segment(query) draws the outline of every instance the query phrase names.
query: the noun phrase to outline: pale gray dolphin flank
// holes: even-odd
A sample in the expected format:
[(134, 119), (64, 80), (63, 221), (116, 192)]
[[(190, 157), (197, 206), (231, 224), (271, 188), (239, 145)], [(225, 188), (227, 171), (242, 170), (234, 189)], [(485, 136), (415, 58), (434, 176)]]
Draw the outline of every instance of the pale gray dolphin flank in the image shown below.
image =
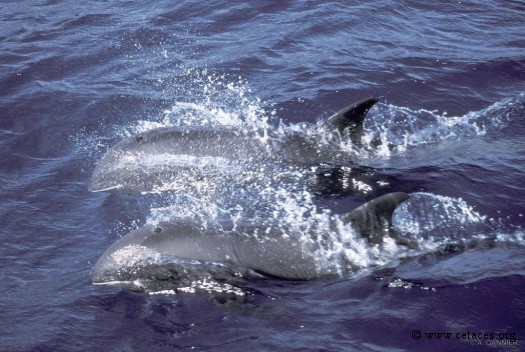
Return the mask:
[[(261, 134), (257, 131), (248, 131), (235, 127), (182, 126), (155, 129), (126, 138), (108, 150), (98, 163), (92, 175), (89, 187), (90, 191), (115, 191), (140, 192), (151, 187), (151, 183), (169, 180), (178, 180), (182, 178), (198, 178), (201, 174), (220, 173), (241, 163), (272, 161), (299, 164), (312, 164), (329, 161), (352, 161), (339, 159), (347, 156), (336, 153), (328, 146), (320, 146), (319, 141), (303, 133), (290, 133), (277, 139), (272, 143), (265, 143), (259, 138)], [(368, 98), (349, 105), (313, 128), (319, 127), (334, 131), (337, 138), (350, 138), (353, 143), (360, 143), (364, 118), (368, 112), (378, 100), (374, 98)]]
[[(94, 266), (91, 277), (93, 283), (103, 283), (119, 281), (130, 281), (141, 278), (133, 276), (141, 271), (131, 268), (141, 259), (147, 259), (153, 256), (163, 256), (202, 263), (211, 263), (228, 264), (247, 269), (262, 275), (286, 279), (304, 280), (337, 275), (335, 269), (321, 268), (314, 254), (299, 241), (286, 236), (265, 237), (261, 238), (236, 231), (204, 230), (195, 225), (177, 221), (162, 223), (156, 226), (145, 226), (127, 234), (107, 249)], [(407, 194), (399, 192), (385, 195), (366, 203), (343, 217), (344, 223), (350, 223), (372, 244), (380, 244), (386, 236), (392, 237), (400, 243), (405, 245), (409, 242), (401, 238), (392, 227), (392, 215), (396, 207), (411, 196)]]

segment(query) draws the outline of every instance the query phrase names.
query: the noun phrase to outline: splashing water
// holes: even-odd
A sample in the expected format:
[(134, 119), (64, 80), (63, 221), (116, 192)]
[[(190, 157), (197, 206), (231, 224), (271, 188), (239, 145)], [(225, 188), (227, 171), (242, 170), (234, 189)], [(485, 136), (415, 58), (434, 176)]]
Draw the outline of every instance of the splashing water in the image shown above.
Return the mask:
[(508, 126), (509, 122), (523, 111), (524, 95), (519, 97), (498, 102), (482, 110), (468, 113), (462, 116), (448, 116), (446, 112), (442, 114), (424, 109), (414, 110), (403, 107), (398, 107), (388, 104), (377, 104), (377, 109), (368, 116), (364, 124), (365, 132), (363, 139), (365, 148), (359, 152), (363, 158), (372, 157), (388, 158), (395, 154), (404, 153), (422, 145), (437, 144), (447, 141), (459, 141), (477, 136), (482, 136), (493, 130), (502, 129)]
[(453, 198), (426, 193), (414, 193), (409, 200), (401, 204), (395, 211), (393, 217), (393, 224), (397, 231), (403, 234), (409, 238), (416, 239), (422, 247), (430, 248), (434, 248), (438, 245), (453, 241), (467, 241), (472, 238), (476, 234), (474, 225), (483, 224), (488, 218), (478, 213), (461, 198)]

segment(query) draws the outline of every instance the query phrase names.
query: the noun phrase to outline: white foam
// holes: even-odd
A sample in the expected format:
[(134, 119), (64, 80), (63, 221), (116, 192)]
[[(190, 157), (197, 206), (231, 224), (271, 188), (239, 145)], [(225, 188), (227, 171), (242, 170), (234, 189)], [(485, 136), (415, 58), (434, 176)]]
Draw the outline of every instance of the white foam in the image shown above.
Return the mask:
[(459, 227), (463, 225), (467, 225), (480, 223), (488, 219), (477, 212), (461, 198), (454, 198), (422, 192), (412, 194), (411, 198), (400, 205), (395, 211), (393, 217), (394, 226), (399, 232), (415, 236), (419, 236), (437, 229)]
[(225, 283), (221, 283), (211, 280), (204, 279), (192, 282), (190, 286), (179, 287), (175, 290), (173, 289), (154, 291), (148, 292), (149, 295), (176, 295), (181, 292), (186, 293), (194, 293), (199, 291), (203, 291), (212, 294), (224, 294), (233, 295), (241, 297), (247, 294), (241, 289)]

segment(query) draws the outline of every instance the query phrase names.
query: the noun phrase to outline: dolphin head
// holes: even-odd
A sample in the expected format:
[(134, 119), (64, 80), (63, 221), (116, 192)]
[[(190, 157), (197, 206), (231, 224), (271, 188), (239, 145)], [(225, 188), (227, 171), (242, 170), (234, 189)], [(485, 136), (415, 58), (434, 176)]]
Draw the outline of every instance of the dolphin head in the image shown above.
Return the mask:
[[(92, 174), (88, 188), (91, 192), (96, 192), (112, 190), (122, 190), (127, 183), (133, 183), (128, 170), (132, 167), (136, 169), (137, 161), (139, 155), (136, 151), (135, 144), (139, 143), (133, 138), (127, 138), (122, 141), (108, 150), (101, 158)], [(124, 179), (125, 176), (129, 179)]]
[[(134, 291), (141, 291), (146, 288), (155, 290), (164, 289), (173, 289), (192, 286), (193, 283), (204, 278), (236, 278), (234, 274), (230, 272), (232, 268), (227, 265), (217, 265), (208, 259), (218, 259), (217, 254), (212, 251), (215, 247), (214, 241), (210, 241), (213, 247), (207, 247), (194, 226), (183, 223), (164, 222), (157, 225), (147, 225), (130, 232), (107, 249), (100, 257), (94, 266), (91, 273), (91, 280), (93, 284), (102, 285), (118, 285)], [(191, 240), (193, 237), (203, 249), (195, 247)]]
[(133, 280), (136, 269), (149, 263), (154, 263), (160, 261), (161, 255), (153, 248), (148, 248), (142, 244), (154, 230), (147, 226), (133, 231), (129, 233), (111, 246), (102, 254), (94, 266), (91, 273), (91, 281), (95, 284), (109, 283), (122, 281), (123, 282)]

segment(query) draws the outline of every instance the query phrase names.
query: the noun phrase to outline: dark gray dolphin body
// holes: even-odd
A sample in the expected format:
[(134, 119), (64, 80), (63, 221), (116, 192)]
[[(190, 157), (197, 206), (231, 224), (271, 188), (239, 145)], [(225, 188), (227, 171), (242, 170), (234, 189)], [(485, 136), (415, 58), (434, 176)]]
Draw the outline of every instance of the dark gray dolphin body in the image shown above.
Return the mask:
[[(344, 158), (326, 146), (320, 146), (318, 140), (303, 133), (289, 133), (271, 143), (265, 142), (266, 135), (257, 131), (247, 131), (237, 128), (194, 126), (155, 129), (124, 139), (106, 152), (97, 165), (92, 175), (89, 187), (90, 191), (116, 191), (139, 192), (150, 187), (155, 180), (179, 180), (183, 178), (197, 178), (207, 174), (220, 174), (233, 169), (240, 163), (248, 163), (271, 160), (279, 162), (303, 164), (310, 164)], [(329, 130), (333, 130), (338, 137), (350, 138), (354, 143), (360, 143), (363, 121), (370, 108), (378, 101), (374, 98), (368, 98), (352, 104), (333, 115), (317, 126)]]
[[(252, 228), (252, 234), (245, 230), (222, 230), (212, 229), (204, 230), (195, 225), (178, 221), (162, 223), (156, 226), (145, 226), (127, 234), (107, 249), (94, 266), (91, 277), (93, 283), (99, 284), (120, 281), (130, 281), (141, 278), (135, 276), (141, 271), (136, 268), (137, 263), (159, 256), (206, 263), (217, 263), (244, 268), (265, 276), (287, 279), (309, 279), (332, 276), (338, 273), (332, 268), (321, 267), (313, 252), (301, 242), (283, 233), (270, 237), (257, 237), (254, 232), (264, 233), (264, 229)], [(392, 214), (397, 206), (409, 198), (408, 194), (398, 192), (389, 194), (376, 198), (344, 216), (343, 221), (351, 224), (372, 244), (380, 244), (386, 236), (392, 237), (402, 244), (409, 243), (398, 236), (392, 227)]]

